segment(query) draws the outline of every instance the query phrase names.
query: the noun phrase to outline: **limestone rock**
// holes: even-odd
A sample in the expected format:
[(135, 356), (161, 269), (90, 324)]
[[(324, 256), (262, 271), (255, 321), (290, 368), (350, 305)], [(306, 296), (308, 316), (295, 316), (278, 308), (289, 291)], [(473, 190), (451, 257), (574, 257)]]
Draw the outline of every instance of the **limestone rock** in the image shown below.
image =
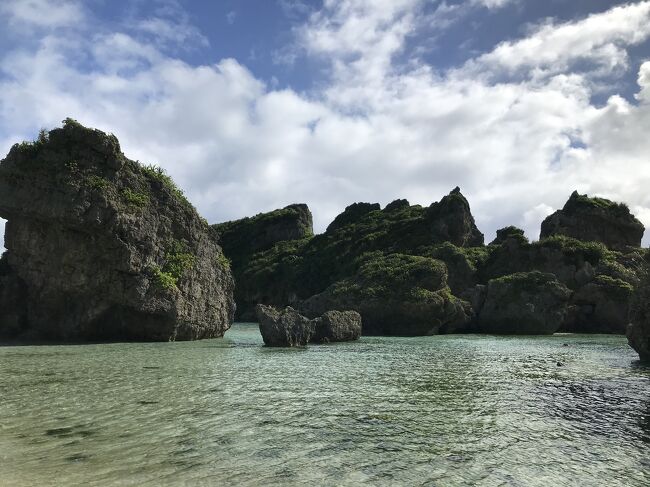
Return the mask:
[(501, 334), (552, 334), (559, 329), (566, 315), (570, 291), (552, 275), (535, 271), (527, 273), (519, 273), (488, 281), (485, 301), (479, 315), (479, 330), (484, 333)]
[(358, 312), (352, 311), (337, 311), (334, 310), (325, 312), (321, 317), (315, 319), (316, 323), (314, 336), (312, 337), (312, 341), (318, 343), (339, 342), (356, 340), (361, 336), (362, 330), (362, 319)]
[(546, 218), (542, 223), (541, 228), (540, 239), (555, 235), (563, 235), (585, 241), (594, 241), (601, 242), (609, 248), (616, 249), (623, 249), (629, 246), (639, 247), (644, 233), (644, 225), (632, 215), (626, 205), (601, 198), (593, 198), (573, 192), (564, 207)]
[(280, 312), (269, 306), (259, 304), (255, 307), (260, 330), (264, 342), (267, 346), (280, 347), (289, 347), (304, 346), (311, 340), (315, 333), (316, 324), (314, 320), (311, 320), (300, 314), (293, 308), (287, 307)]
[(434, 238), (437, 242), (450, 242), (460, 247), (470, 247), (483, 245), (484, 241), (484, 236), (477, 228), (467, 200), (462, 194), (459, 187), (456, 187), (446, 196), (441, 199), (440, 202), (434, 203), (428, 208), (427, 215), (427, 219), (430, 223), (433, 232)]
[[(219, 234), (219, 242), (226, 256), (231, 262), (231, 268), (237, 284), (235, 288), (235, 298), (237, 305), (236, 317), (240, 320), (255, 320), (255, 304), (260, 303), (273, 303), (277, 301), (266, 297), (269, 292), (276, 292), (278, 286), (285, 283), (277, 281), (271, 286), (258, 282), (256, 278), (250, 276), (246, 271), (254, 255), (266, 252), (276, 245), (289, 244), (309, 238), (313, 235), (313, 225), (311, 212), (306, 204), (293, 204), (281, 209), (259, 214), (253, 217), (223, 223), (211, 226)], [(288, 300), (284, 300), (283, 304), (288, 304)]]
[(627, 337), (629, 345), (638, 353), (642, 362), (650, 362), (650, 276), (646, 275), (641, 284), (635, 291), (632, 301), (631, 310), (631, 321), (627, 328)]
[(212, 226), (219, 235), (219, 242), (225, 254), (234, 264), (239, 266), (255, 253), (271, 248), (277, 242), (302, 239), (313, 235), (313, 225), (312, 214), (306, 204), (292, 204), (284, 208), (265, 213), (261, 213), (255, 216), (218, 224)]
[(350, 224), (357, 222), (362, 217), (371, 212), (380, 210), (380, 205), (377, 203), (370, 203), (361, 202), (357, 203), (354, 203), (346, 207), (344, 211), (335, 218), (326, 229), (326, 233), (328, 234), (332, 233), (338, 229)]
[(355, 276), (338, 282), (329, 287), (323, 292), (310, 297), (297, 305), (300, 310), (308, 316), (317, 316), (327, 311), (346, 309), (357, 311), (361, 315), (364, 335), (388, 335), (407, 336), (430, 335), (458, 331), (468, 324), (471, 311), (469, 304), (453, 296), (450, 292), (446, 282), (446, 267), (442, 262), (428, 258), (398, 254), (384, 255), (378, 253), (366, 257)]
[[(72, 341), (97, 340), (187, 340), (222, 336), (230, 326), (234, 311), (232, 275), (213, 232), (167, 175), (158, 168), (142, 165), (125, 157), (116, 138), (67, 118), (63, 127), (41, 135), (35, 143), (16, 144), (0, 164), (0, 216), (8, 220), (5, 229), (6, 263), (12, 277), (24, 289), (21, 331), (36, 339)], [(2, 326), (0, 335), (15, 335), (15, 328)]]
[(571, 310), (560, 331), (579, 333), (604, 333), (625, 334), (629, 318), (630, 300), (633, 290), (631, 285), (621, 280), (601, 275), (577, 289), (570, 299)]
[(526, 238), (523, 230), (514, 226), (510, 226), (499, 229), (496, 233), (496, 238), (489, 245), (500, 245), (504, 243), (510, 239), (514, 239), (520, 242), (524, 243), (528, 243), (528, 239)]
[(291, 307), (285, 307), (281, 312), (270, 306), (258, 304), (255, 309), (261, 333), (266, 346), (285, 347), (305, 346), (308, 342), (319, 343), (325, 343), (357, 340), (361, 335), (361, 316), (353, 311), (329, 311), (314, 319), (307, 318)]

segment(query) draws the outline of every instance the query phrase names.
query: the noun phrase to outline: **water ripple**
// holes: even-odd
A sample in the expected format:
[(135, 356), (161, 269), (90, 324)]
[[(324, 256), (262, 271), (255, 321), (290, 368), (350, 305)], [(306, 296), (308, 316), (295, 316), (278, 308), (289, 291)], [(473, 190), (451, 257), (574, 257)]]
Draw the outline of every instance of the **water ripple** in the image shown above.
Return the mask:
[(622, 337), (573, 335), (546, 337), (443, 336), (412, 338), (367, 337), (355, 343), (315, 346), (297, 350), (264, 348), (256, 326), (241, 324), (229, 331), (224, 339), (187, 343), (126, 344), (0, 348), (0, 410), (3, 420), (0, 432), (0, 479), (8, 485), (152, 485), (241, 485), (578, 486), (650, 486), (650, 369), (640, 365)]

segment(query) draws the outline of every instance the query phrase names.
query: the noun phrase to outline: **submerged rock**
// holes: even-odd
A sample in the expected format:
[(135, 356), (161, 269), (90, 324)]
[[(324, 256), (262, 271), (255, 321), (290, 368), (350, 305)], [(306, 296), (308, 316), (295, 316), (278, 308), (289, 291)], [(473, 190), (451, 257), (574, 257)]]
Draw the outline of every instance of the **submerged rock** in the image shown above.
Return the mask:
[(257, 319), (264, 342), (267, 346), (286, 347), (305, 346), (308, 342), (323, 343), (356, 340), (361, 336), (361, 318), (359, 314), (353, 311), (330, 311), (325, 313), (320, 317), (313, 319), (307, 318), (291, 307), (286, 307), (281, 312), (269, 306), (258, 304), (256, 308)]
[(554, 275), (535, 271), (526, 273), (519, 273), (491, 280), (487, 283), (487, 291), (484, 304), (479, 314), (478, 320), (480, 332), (496, 334), (551, 334), (558, 331), (566, 316), (568, 302), (570, 295), (569, 289), (557, 280)]
[[(160, 168), (144, 166), (125, 157), (116, 138), (67, 118), (63, 127), (41, 135), (35, 143), (15, 144), (0, 165), (0, 215), (7, 220), (5, 235), (7, 278), (21, 289), (24, 306), (17, 321), (4, 311), (7, 303), (1, 303), (3, 318), (0, 334), (6, 337), (70, 341), (99, 340), (186, 340), (221, 336), (231, 326), (234, 310), (232, 275), (213, 232), (167, 175)], [(21, 324), (8, 327), (6, 320)]]
[(540, 239), (556, 235), (563, 235), (585, 241), (594, 241), (601, 242), (611, 249), (623, 249), (628, 246), (640, 247), (644, 231), (644, 225), (632, 215), (625, 204), (613, 202), (604, 198), (590, 197), (573, 192), (564, 207), (546, 218), (542, 223), (541, 228)]

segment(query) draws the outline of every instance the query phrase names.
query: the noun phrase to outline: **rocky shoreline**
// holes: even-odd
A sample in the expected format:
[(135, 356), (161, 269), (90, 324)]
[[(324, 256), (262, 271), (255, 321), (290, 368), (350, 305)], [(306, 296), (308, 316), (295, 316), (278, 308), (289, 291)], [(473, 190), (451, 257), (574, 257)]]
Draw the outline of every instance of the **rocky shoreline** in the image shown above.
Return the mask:
[(5, 253), (0, 260), (0, 338), (4, 340), (41, 341), (189, 340), (222, 336), (235, 318), (286, 325), (300, 331), (283, 341), (290, 345), (338, 339), (317, 331), (317, 324), (332, 319), (331, 312), (351, 312), (344, 321), (358, 315), (363, 334), (412, 336), (448, 333), (541, 334), (564, 332), (628, 334), (631, 346), (647, 361), (650, 357), (647, 287), (648, 251), (640, 247), (644, 228), (624, 204), (573, 192), (564, 207), (546, 218), (540, 228), (540, 240), (530, 243), (518, 227), (503, 227), (488, 246), (474, 221), (469, 203), (458, 188), (425, 208), (399, 199), (383, 207), (375, 203), (353, 203), (334, 219), (323, 234), (314, 235), (311, 211), (302, 203), (236, 221), (209, 226), (161, 169), (142, 165), (125, 157), (116, 138), (67, 118), (62, 127), (41, 134), (36, 142), (16, 144), (0, 163), (0, 217), (6, 218)]

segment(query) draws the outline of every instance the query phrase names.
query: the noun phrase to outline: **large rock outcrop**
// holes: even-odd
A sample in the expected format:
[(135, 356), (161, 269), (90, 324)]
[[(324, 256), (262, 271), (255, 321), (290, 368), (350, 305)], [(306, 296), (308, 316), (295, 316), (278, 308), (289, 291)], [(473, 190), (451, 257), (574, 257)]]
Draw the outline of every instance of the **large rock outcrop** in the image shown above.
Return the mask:
[(267, 294), (274, 291), (272, 287), (258, 286), (250, 282), (248, 276), (244, 275), (253, 255), (266, 251), (275, 245), (281, 243), (303, 242), (313, 235), (313, 226), (312, 215), (306, 204), (293, 204), (284, 208), (265, 213), (259, 214), (253, 217), (217, 224), (212, 226), (219, 236), (219, 242), (225, 254), (231, 262), (231, 268), (237, 284), (235, 288), (235, 298), (237, 305), (236, 316), (238, 320), (255, 320), (255, 305), (260, 302), (264, 303), (273, 301), (266, 298)]
[(484, 333), (499, 334), (551, 334), (557, 331), (565, 320), (570, 293), (569, 289), (557, 280), (554, 275), (534, 271), (527, 273), (519, 273), (491, 280), (487, 283), (487, 292), (483, 306), (478, 316), (479, 331)]
[(78, 341), (91, 340), (185, 340), (222, 336), (231, 324), (234, 311), (233, 290), (234, 282), (227, 263), (211, 229), (161, 169), (141, 165), (125, 157), (116, 138), (67, 119), (63, 127), (40, 135), (37, 142), (14, 145), (0, 165), (0, 216), (8, 220), (5, 231), (6, 260), (3, 281), (12, 283), (9, 294), (19, 293), (24, 301), (23, 309), (7, 315), (4, 311), (7, 303), (0, 303), (3, 314), (0, 335), (21, 339)]
[(478, 272), (478, 282), (485, 283), (492, 279), (520, 272), (538, 271), (552, 274), (572, 291), (567, 315), (559, 331), (583, 333), (613, 333), (624, 334), (626, 326), (629, 321), (629, 307), (631, 292), (638, 282), (637, 272), (642, 266), (645, 250), (636, 248), (628, 248), (625, 252), (609, 250), (605, 245), (599, 242), (585, 242), (565, 236), (553, 236), (537, 242), (528, 243), (525, 239), (510, 235), (499, 244), (491, 245), (487, 258), (481, 262)]
[[(299, 240), (279, 242), (270, 249), (254, 254), (237, 275), (237, 303), (243, 317), (248, 317), (247, 310), (252, 310), (257, 302), (278, 306), (293, 305), (311, 296), (322, 292), (334, 283), (353, 277), (358, 269), (358, 261), (365, 254), (378, 251), (385, 254), (396, 253), (429, 256), (429, 252), (434, 246), (447, 244), (455, 248), (465, 248), (483, 243), (483, 236), (476, 226), (466, 199), (457, 188), (439, 201), (427, 207), (411, 205), (405, 200), (396, 200), (381, 210), (378, 204), (358, 203), (348, 206), (344, 212), (337, 216), (324, 234)], [(473, 277), (466, 275), (456, 277), (455, 273), (449, 284), (459, 288), (473, 285)], [(474, 273), (464, 256), (454, 256), (452, 252), (442, 251), (462, 268)]]
[(361, 316), (353, 311), (328, 311), (318, 318), (310, 319), (302, 315), (292, 308), (287, 306), (281, 312), (271, 307), (259, 304), (256, 308), (256, 313), (264, 343), (268, 346), (284, 347), (305, 346), (308, 342), (319, 343), (325, 343), (357, 340), (361, 335)]
[(546, 218), (542, 223), (541, 228), (540, 239), (556, 235), (563, 235), (585, 241), (601, 242), (611, 249), (624, 249), (630, 246), (639, 248), (644, 232), (644, 225), (632, 215), (625, 204), (613, 202), (604, 198), (590, 197), (573, 192), (564, 207)]
[(407, 336), (430, 335), (442, 333), (449, 333), (460, 330), (469, 322), (471, 311), (469, 304), (453, 296), (447, 285), (447, 273), (444, 263), (429, 258), (396, 254), (386, 255), (378, 253), (364, 257), (357, 273), (352, 277), (335, 283), (322, 292), (299, 303), (298, 308), (308, 316), (317, 316), (327, 311), (347, 309), (356, 311), (362, 316), (363, 335), (388, 335)]
[(560, 331), (578, 333), (600, 333), (625, 334), (629, 319), (630, 300), (634, 288), (628, 283), (622, 280), (603, 275), (598, 275), (591, 281), (577, 289), (572, 295), (570, 301), (569, 312)]

